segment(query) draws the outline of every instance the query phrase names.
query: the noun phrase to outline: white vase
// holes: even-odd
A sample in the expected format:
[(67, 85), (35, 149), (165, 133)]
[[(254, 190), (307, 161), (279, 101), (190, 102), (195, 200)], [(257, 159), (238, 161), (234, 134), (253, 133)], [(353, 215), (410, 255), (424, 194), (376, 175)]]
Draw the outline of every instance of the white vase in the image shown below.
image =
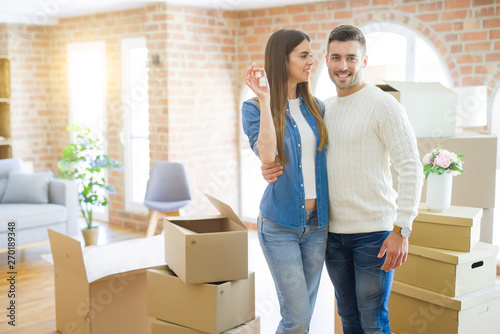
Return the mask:
[(453, 175), (447, 171), (440, 175), (437, 173), (432, 173), (428, 175), (427, 181), (426, 204), (430, 211), (437, 212), (444, 212), (449, 209), (451, 204), (452, 188)]

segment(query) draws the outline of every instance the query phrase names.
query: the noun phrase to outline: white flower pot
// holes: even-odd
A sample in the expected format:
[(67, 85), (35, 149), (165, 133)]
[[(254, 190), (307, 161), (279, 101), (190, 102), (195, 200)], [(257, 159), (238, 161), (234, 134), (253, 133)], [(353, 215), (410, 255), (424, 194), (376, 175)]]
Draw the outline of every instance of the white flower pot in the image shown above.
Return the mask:
[(450, 208), (451, 203), (452, 189), (452, 185), (453, 175), (448, 171), (440, 175), (437, 173), (432, 173), (428, 176), (427, 181), (426, 203), (430, 211), (437, 212), (444, 212)]

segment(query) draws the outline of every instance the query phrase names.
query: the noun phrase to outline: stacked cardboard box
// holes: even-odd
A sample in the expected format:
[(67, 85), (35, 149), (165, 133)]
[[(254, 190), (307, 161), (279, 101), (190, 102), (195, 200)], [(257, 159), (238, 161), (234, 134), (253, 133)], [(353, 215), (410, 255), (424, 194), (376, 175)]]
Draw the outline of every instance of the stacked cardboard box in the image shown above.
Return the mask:
[(376, 85), (381, 89), (396, 98), (406, 109), (408, 117), (411, 123), (417, 138), (426, 137), (453, 137), (455, 133), (457, 102), (458, 98), (456, 92), (436, 82), (413, 82), (385, 81), (386, 84)]
[(255, 317), (255, 278), (253, 272), (248, 272), (248, 232), (244, 225), (229, 206), (208, 195), (207, 196), (222, 216), (194, 218), (170, 217), (164, 220), (165, 255), (166, 267), (147, 271), (147, 298), (148, 314), (155, 319), (151, 324), (152, 334), (182, 334), (207, 333), (256, 334), (260, 333), (260, 319)]
[(146, 270), (150, 268), (163, 267), (165, 263), (163, 252), (164, 244), (162, 236), (122, 241), (102, 246), (83, 247), (78, 240), (48, 229), (52, 253), (41, 257), (54, 264), (54, 271), (56, 318), (56, 327), (59, 332), (65, 334), (77, 333), (86, 334), (117, 333), (126, 334), (149, 333), (151, 318), (147, 315), (146, 294)]
[(476, 333), (496, 333), (500, 325), (499, 311), (500, 307), (500, 287), (495, 287), (496, 273), (496, 255), (499, 247), (489, 244), (479, 242), (479, 234), (482, 209), (476, 208), (452, 206), (446, 213), (431, 213), (424, 204), (419, 207), (419, 214), (414, 220), (407, 261), (395, 271), (394, 283), (389, 304), (391, 328), (398, 334), (425, 333), (455, 334)]

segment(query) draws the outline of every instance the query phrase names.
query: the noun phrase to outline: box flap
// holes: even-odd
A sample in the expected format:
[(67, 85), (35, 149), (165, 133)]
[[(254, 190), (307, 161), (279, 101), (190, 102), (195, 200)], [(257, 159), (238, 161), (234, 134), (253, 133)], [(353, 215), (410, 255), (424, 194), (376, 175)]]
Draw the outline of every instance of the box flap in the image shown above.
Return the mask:
[(176, 221), (185, 221), (183, 220), (173, 219), (170, 217), (165, 217), (164, 219), (164, 223), (165, 221), (172, 222), (172, 227), (177, 229), (182, 233), (185, 235), (195, 235), (199, 234), (195, 232), (184, 227), (180, 226), (177, 223), (176, 225)]
[(382, 91), (387, 92), (398, 92), (395, 88), (387, 84), (377, 84), (376, 87), (380, 88)]
[(483, 209), (479, 208), (460, 206), (451, 206), (450, 209), (443, 213), (439, 213), (430, 211), (425, 203), (420, 203), (417, 217), (414, 220), (419, 222), (436, 223), (447, 225), (466, 226), (473, 226), (474, 221), (480, 223), (480, 220), (483, 215)]
[[(74, 275), (90, 283), (107, 276), (142, 269), (165, 265), (164, 241), (163, 234), (148, 238), (141, 238), (117, 242), (101, 246), (85, 247), (83, 250), (79, 241), (53, 231), (49, 230), (49, 236), (51, 240), (52, 256), (41, 256), (47, 261), (53, 263), (57, 267), (69, 272)], [(53, 245), (58, 245), (55, 249)]]
[(159, 266), (165, 264), (164, 249), (164, 239), (163, 234), (148, 238), (141, 238), (117, 242), (102, 246), (86, 247), (84, 254), (85, 263), (87, 271), (88, 281), (91, 282), (110, 275)]
[(498, 246), (486, 243), (480, 242), (472, 248), (471, 252), (464, 252), (441, 249), (419, 246), (409, 244), (409, 253), (453, 264), (459, 264), (473, 262), (492, 256), (496, 256), (498, 252)]
[(243, 224), (239, 218), (234, 212), (230, 206), (224, 203), (210, 195), (205, 193), (207, 197), (222, 215), (227, 217), (239, 225), (246, 229), (245, 225)]
[(454, 91), (437, 82), (418, 82), (396, 81), (386, 81), (384, 80), (387, 84), (398, 91), (402, 93), (408, 93), (408, 92), (420, 94), (421, 93), (427, 94), (431, 93), (444, 94), (448, 94), (457, 95)]
[(48, 229), (49, 236), (54, 266), (71, 274), (87, 282), (87, 276), (83, 256), (81, 244), (79, 241), (58, 232)]
[(498, 284), (494, 286), (472, 292), (458, 297), (451, 297), (428, 290), (394, 280), (393, 282), (392, 291), (396, 293), (427, 302), (439, 306), (459, 311), (467, 309), (494, 299), (500, 298), (500, 285)]

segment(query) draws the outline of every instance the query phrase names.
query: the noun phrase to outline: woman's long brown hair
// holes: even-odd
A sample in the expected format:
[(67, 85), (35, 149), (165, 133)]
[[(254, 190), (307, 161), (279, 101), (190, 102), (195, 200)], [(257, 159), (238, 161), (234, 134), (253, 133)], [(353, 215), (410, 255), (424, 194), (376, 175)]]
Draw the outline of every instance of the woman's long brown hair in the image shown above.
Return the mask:
[[(285, 129), (285, 112), (288, 100), (288, 71), (287, 67), (290, 53), (301, 43), (305, 40), (310, 41), (309, 36), (300, 30), (290, 29), (281, 29), (272, 34), (267, 43), (265, 51), (265, 69), (270, 89), (270, 106), (276, 133), (278, 154), (276, 158), (281, 164), (286, 165), (286, 161), (283, 150), (284, 135)], [(315, 100), (310, 89), (309, 82), (302, 82), (297, 85), (297, 91), (302, 97), (307, 107), (316, 120), (318, 128), (319, 140), (318, 151), (322, 150), (328, 139), (326, 127), (323, 121), (321, 108)]]

